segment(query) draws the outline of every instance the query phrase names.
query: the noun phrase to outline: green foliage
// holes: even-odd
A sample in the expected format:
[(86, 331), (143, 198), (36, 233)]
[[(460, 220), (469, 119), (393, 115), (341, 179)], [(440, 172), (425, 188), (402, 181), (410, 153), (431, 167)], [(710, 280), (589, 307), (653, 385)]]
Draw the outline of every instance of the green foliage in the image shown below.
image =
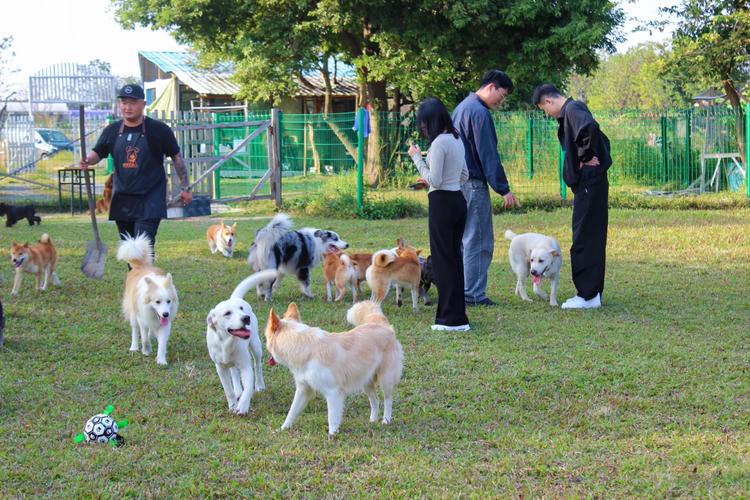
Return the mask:
[(632, 109), (649, 110), (663, 109), (689, 106), (691, 98), (703, 89), (689, 80), (674, 81), (664, 77), (668, 60), (671, 56), (669, 49), (663, 45), (650, 42), (629, 49), (625, 52), (612, 55), (604, 59), (597, 70), (589, 75), (574, 75), (569, 79), (568, 86), (574, 96), (585, 101), (592, 110), (611, 110), (615, 109), (628, 110)]
[(540, 80), (556, 80), (572, 68), (585, 71), (596, 66), (599, 50), (611, 51), (619, 35), (614, 31), (623, 21), (623, 13), (612, 0), (575, 0), (551, 3), (528, 0), (511, 0), (489, 4), (484, 0), (397, 2), (390, 0), (339, 2), (319, 2), (276, 0), (261, 2), (236, 2), (229, 0), (115, 0), (117, 18), (126, 27), (140, 25), (171, 30), (179, 41), (192, 45), (206, 56), (235, 62), (242, 95), (254, 100), (275, 98), (289, 93), (294, 77), (302, 72), (316, 68), (331, 55), (353, 66), (364, 83), (381, 85), (369, 87), (369, 97), (378, 109), (385, 109), (384, 92), (386, 83), (414, 102), (428, 95), (438, 95), (451, 106), (473, 89), (484, 71), (497, 67), (506, 69), (521, 86), (514, 98), (525, 103), (531, 88)]

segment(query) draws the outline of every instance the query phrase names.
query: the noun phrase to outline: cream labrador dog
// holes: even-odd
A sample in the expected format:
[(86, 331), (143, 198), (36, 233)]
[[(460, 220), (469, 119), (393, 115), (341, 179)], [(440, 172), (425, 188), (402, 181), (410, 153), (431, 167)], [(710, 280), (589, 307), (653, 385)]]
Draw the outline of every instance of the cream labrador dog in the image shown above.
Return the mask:
[[(517, 277), (515, 293), (525, 301), (531, 301), (526, 290), (525, 281), (530, 273), (533, 278), (533, 290), (536, 295), (543, 299), (549, 298), (551, 306), (558, 306), (557, 295), (562, 264), (562, 254), (560, 244), (556, 239), (537, 233), (526, 233), (518, 235), (507, 229), (504, 236), (510, 241), (509, 256), (511, 267)], [(541, 289), (541, 284), (543, 276), (551, 280), (551, 290), (549, 295)]]
[(254, 392), (265, 390), (262, 368), (262, 344), (259, 337), (258, 322), (251, 306), (243, 298), (249, 290), (264, 282), (276, 279), (278, 273), (274, 270), (255, 273), (238, 284), (229, 299), (218, 304), (208, 313), (206, 338), (209, 355), (215, 364), (230, 410), (240, 415), (246, 415)]

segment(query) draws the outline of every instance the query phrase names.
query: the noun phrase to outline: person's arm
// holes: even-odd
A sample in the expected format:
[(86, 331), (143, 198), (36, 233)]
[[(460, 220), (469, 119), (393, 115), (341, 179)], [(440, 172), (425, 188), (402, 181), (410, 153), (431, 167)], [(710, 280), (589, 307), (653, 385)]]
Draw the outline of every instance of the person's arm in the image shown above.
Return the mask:
[(179, 178), (181, 187), (181, 197), (185, 205), (191, 203), (192, 199), (192, 194), (189, 190), (189, 179), (186, 166), (184, 160), (179, 152), (170, 157), (172, 158), (173, 166)]
[(98, 139), (96, 145), (87, 153), (86, 157), (80, 160), (79, 167), (83, 169), (86, 169), (97, 164), (102, 159), (107, 157), (111, 152), (111, 137), (112, 127), (110, 124), (102, 133)]
[(571, 128), (575, 131), (575, 136), (574, 141), (576, 145), (576, 152), (579, 163), (585, 165), (598, 165), (595, 147), (594, 145), (598, 137), (599, 131), (598, 125), (590, 113), (577, 107), (573, 107), (568, 111), (571, 124)]
[(420, 174), (428, 183), (433, 188), (439, 189), (443, 183), (443, 173), (445, 157), (445, 151), (440, 143), (433, 142), (428, 153), (429, 165), (421, 155), (421, 150), (411, 156)]
[(490, 187), (504, 198), (504, 207), (507, 209), (521, 206), (520, 200), (512, 193), (497, 150), (497, 138), (491, 114), (487, 113), (477, 119), (473, 131), (475, 147), (479, 157), (484, 175)]
[(462, 167), (460, 177), (460, 184), (462, 185), (467, 182), (469, 178), (469, 174), (467, 165), (465, 159), (464, 159), (462, 163)]
[(87, 169), (92, 166), (96, 165), (101, 159), (96, 152), (92, 150), (86, 156), (86, 157), (81, 159), (79, 164), (79, 168), (83, 169)]
[(474, 147), (478, 154), (482, 169), (487, 182), (492, 189), (499, 194), (504, 196), (510, 192), (510, 187), (502, 164), (497, 149), (497, 138), (493, 121), (489, 113), (484, 113), (476, 116), (472, 122)]

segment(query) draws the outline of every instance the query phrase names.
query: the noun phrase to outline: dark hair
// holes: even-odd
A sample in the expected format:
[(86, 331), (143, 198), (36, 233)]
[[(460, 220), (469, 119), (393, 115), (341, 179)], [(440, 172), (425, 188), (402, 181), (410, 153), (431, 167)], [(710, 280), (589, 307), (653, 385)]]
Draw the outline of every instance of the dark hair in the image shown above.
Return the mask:
[(416, 118), (416, 123), (421, 135), (431, 143), (441, 134), (447, 132), (453, 134), (455, 138), (460, 137), (454, 126), (450, 115), (445, 105), (437, 97), (430, 97), (421, 102), (417, 111)]
[(506, 90), (508, 94), (511, 94), (514, 88), (511, 78), (504, 72), (500, 70), (491, 70), (486, 72), (481, 81), (480, 88), (481, 88), (489, 84), (494, 84), (498, 88), (502, 88)]
[(552, 84), (543, 84), (536, 87), (533, 93), (532, 100), (534, 105), (539, 105), (545, 97), (562, 97), (562, 95), (558, 88)]

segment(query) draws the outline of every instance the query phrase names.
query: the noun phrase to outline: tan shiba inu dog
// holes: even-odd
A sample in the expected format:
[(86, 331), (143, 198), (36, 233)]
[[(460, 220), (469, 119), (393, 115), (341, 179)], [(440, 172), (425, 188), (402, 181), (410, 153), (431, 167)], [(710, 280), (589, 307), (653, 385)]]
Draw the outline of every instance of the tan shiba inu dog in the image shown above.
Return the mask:
[[(338, 302), (344, 298), (347, 286), (351, 288), (353, 299), (355, 303), (360, 292), (359, 285), (360, 282), (359, 277), (365, 272), (361, 272), (360, 264), (351, 256), (336, 250), (330, 252), (324, 253), (324, 267), (323, 271), (326, 284), (327, 300), (329, 301), (333, 300)], [(332, 296), (332, 285), (334, 285), (337, 291), (335, 299)]]
[(146, 235), (140, 234), (135, 238), (128, 237), (120, 243), (117, 254), (117, 259), (128, 263), (132, 267), (127, 276), (122, 305), (124, 315), (131, 325), (131, 342), (130, 351), (136, 352), (139, 348), (139, 338), (141, 345), (141, 352), (145, 355), (151, 355), (151, 340), (156, 337), (158, 344), (156, 362), (161, 365), (167, 365), (166, 354), (168, 341), (171, 333), (172, 322), (178, 310), (178, 297), (171, 275), (153, 266), (153, 254), (149, 239)]
[(413, 311), (417, 311), (418, 293), (421, 277), (421, 272), (419, 258), (420, 251), (411, 246), (406, 245), (403, 239), (398, 239), (398, 246), (394, 249), (379, 251), (372, 256), (372, 265), (367, 269), (366, 276), (367, 281), (372, 291), (372, 300), (381, 303), (385, 298), (392, 284), (396, 284), (397, 302), (401, 306), (400, 287), (407, 287), (411, 289)]
[(58, 286), (61, 284), (56, 272), (57, 251), (48, 234), (44, 233), (40, 238), (39, 243), (30, 246), (28, 243), (20, 244), (13, 241), (11, 247), (11, 261), (15, 268), (15, 276), (14, 285), (10, 295), (16, 295), (19, 293), (24, 272), (36, 274), (36, 288), (41, 291), (46, 290), (50, 277), (54, 284)]
[(295, 395), (282, 429), (289, 429), (316, 391), (321, 393), (327, 400), (329, 436), (338, 432), (343, 416), (345, 399), (348, 394), (363, 391), (368, 395), (371, 407), (370, 422), (377, 422), (379, 415), (379, 402), (377, 386), (382, 390), (384, 398), (383, 424), (389, 424), (392, 419), (392, 406), (394, 390), (400, 379), (402, 371), (403, 351), (392, 327), (378, 305), (370, 300), (355, 304), (349, 309), (346, 319), (356, 327), (344, 333), (331, 333), (302, 323), (297, 305), (291, 302), (282, 319), (271, 309), (266, 329), (266, 346), (272, 356), (272, 364), (277, 362), (287, 367), (293, 374), (296, 386)]
[(236, 244), (237, 229), (236, 228), (237, 224), (235, 223), (231, 226), (226, 226), (222, 220), (220, 224), (215, 224), (209, 227), (207, 233), (208, 246), (213, 254), (219, 251), (226, 257), (232, 257)]

